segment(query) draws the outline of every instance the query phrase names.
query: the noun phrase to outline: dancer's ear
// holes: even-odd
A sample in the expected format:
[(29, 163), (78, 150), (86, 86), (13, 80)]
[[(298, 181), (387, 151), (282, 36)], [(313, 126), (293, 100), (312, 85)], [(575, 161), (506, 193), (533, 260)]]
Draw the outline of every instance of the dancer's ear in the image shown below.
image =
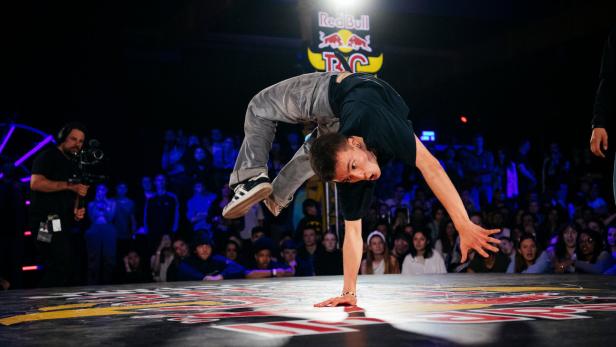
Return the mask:
[(363, 140), (361, 137), (355, 136), (350, 136), (347, 140), (350, 146), (359, 148), (362, 146)]

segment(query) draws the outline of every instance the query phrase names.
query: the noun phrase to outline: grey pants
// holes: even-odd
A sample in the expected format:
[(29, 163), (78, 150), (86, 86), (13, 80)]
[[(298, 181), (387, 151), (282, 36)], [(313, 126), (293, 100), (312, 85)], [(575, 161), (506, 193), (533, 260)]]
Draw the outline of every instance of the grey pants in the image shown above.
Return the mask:
[[(330, 77), (338, 72), (319, 72), (301, 75), (282, 81), (263, 90), (253, 97), (248, 106), (245, 118), (244, 129), (245, 136), (237, 157), (234, 169), (230, 176), (229, 186), (233, 187), (237, 184), (262, 173), (267, 173), (267, 166), (269, 155), (275, 135), (277, 122), (282, 122), (294, 124), (311, 122), (316, 124), (316, 128), (312, 134), (311, 139), (326, 133), (337, 131), (339, 126), (338, 119), (333, 113), (330, 106), (328, 93)], [(273, 187), (273, 198), (280, 206), (286, 206), (292, 198), (296, 190), (308, 179), (314, 174), (309, 161), (309, 152), (311, 141), (309, 140), (300, 147), (293, 157), (281, 170), (272, 183)]]

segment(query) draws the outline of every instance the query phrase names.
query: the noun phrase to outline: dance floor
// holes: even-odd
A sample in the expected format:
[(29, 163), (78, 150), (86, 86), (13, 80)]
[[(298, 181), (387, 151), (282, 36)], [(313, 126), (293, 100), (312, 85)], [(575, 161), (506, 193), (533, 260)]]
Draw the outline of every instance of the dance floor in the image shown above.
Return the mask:
[(360, 276), (358, 288), (358, 307), (314, 308), (312, 304), (337, 294), (341, 290), (342, 277), (325, 277), (209, 282), (185, 282), (21, 290), (0, 292), (0, 346), (113, 346), (132, 345), (169, 346), (403, 346), (417, 345), (520, 346), (601, 346), (616, 345), (616, 277), (569, 275), (448, 274), (427, 276)]

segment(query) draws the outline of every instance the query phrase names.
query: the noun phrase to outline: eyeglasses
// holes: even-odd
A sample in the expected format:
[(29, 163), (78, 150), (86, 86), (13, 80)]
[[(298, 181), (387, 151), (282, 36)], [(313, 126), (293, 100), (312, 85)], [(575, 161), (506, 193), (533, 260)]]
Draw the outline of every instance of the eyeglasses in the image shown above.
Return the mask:
[(585, 243), (587, 244), (591, 244), (593, 243), (593, 239), (591, 238), (587, 238), (589, 239), (580, 239), (579, 242), (581, 244)]

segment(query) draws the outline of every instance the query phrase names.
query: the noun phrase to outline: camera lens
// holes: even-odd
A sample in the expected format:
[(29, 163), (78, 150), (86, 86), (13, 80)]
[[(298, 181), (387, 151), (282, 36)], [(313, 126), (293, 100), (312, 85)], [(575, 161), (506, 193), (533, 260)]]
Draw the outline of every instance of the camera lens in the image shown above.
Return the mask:
[(98, 149), (93, 149), (92, 152), (92, 156), (97, 160), (101, 160), (104, 156), (104, 154), (102, 150)]

